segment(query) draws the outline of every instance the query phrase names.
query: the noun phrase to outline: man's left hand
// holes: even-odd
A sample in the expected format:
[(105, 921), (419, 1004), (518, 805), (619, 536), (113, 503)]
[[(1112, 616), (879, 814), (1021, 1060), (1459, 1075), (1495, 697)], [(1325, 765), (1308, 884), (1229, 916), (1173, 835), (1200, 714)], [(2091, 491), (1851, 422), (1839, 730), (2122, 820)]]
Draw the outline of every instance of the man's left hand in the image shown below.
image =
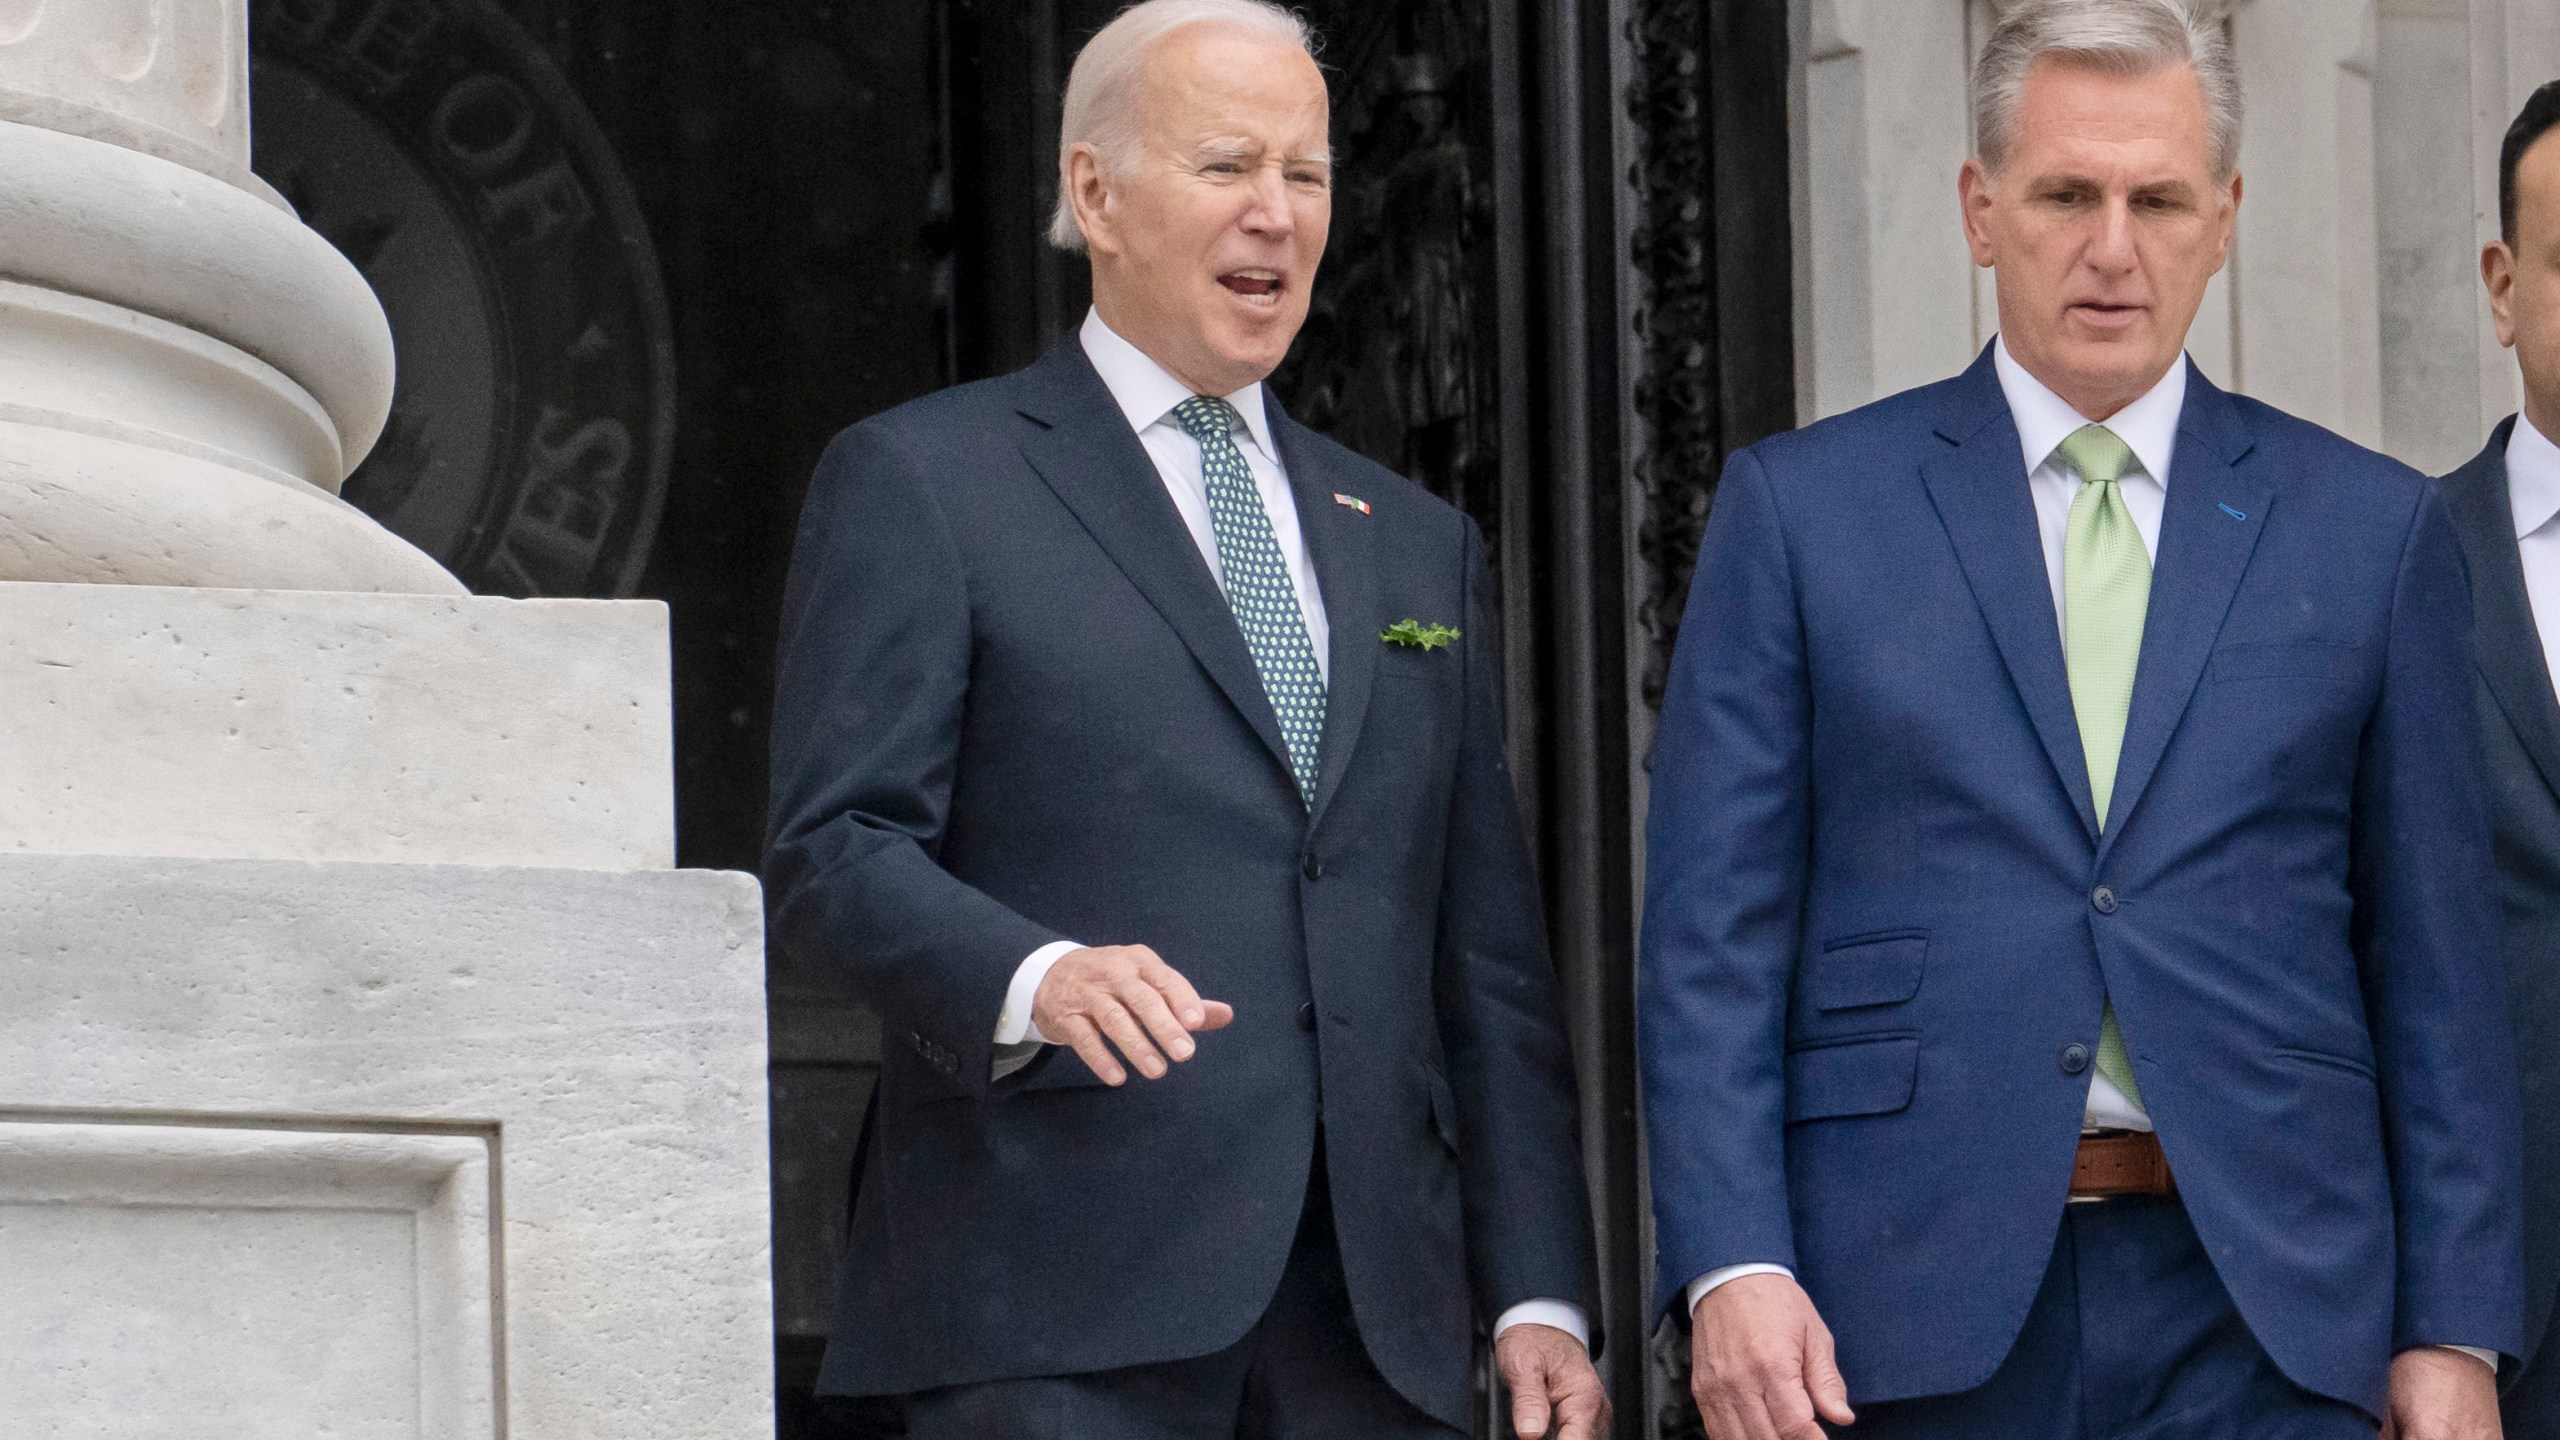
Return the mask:
[(2494, 1371), (2474, 1356), (2431, 1345), (2402, 1352), (2393, 1361), (2389, 1378), (2388, 1411), (2379, 1440), (2500, 1440), (2502, 1433)]
[(1495, 1343), (1497, 1366), (1511, 1394), (1513, 1429), (1524, 1440), (1602, 1440), (1612, 1407), (1583, 1342), (1558, 1328), (1526, 1322), (1504, 1330)]

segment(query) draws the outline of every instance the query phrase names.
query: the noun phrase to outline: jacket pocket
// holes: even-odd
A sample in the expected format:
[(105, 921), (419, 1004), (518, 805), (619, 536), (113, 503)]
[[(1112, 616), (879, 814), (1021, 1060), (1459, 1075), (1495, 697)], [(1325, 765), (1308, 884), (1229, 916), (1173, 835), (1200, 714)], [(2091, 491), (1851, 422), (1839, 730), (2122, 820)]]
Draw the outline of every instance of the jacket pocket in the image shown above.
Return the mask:
[(1928, 942), (1926, 931), (1904, 931), (1885, 934), (1860, 935), (1827, 942), (1808, 968), (1803, 983), (1808, 1001), (1819, 1011), (1897, 1004), (1912, 999), (1921, 984)]
[(1920, 1041), (1916, 1034), (1859, 1036), (1789, 1053), (1785, 1062), (1787, 1123), (1854, 1116), (1890, 1114), (1908, 1107), (1914, 1097)]
[(2224, 645), (2213, 650), (2208, 671), (2216, 681), (2287, 678), (2309, 678), (2322, 679), (2351, 677), (2363, 667), (2365, 656), (2361, 647), (2344, 643), (2320, 641), (2284, 641)]

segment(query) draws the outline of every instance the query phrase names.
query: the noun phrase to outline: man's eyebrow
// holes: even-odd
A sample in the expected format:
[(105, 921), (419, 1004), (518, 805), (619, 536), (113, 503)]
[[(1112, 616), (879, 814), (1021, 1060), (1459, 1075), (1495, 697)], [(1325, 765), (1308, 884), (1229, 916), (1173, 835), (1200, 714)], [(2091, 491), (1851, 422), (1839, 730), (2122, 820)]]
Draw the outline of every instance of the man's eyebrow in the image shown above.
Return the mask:
[(2136, 196), (2142, 196), (2175, 199), (2192, 199), (2196, 193), (2192, 183), (2182, 178), (2171, 178), (2152, 182), (2134, 187), (2132, 193)]
[[(1268, 153), (1267, 148), (1257, 143), (1237, 138), (1221, 138), (1202, 142), (1193, 151), (1194, 157), (1201, 160), (1253, 160)], [(1329, 149), (1305, 154), (1288, 154), (1283, 156), (1283, 163), (1289, 165), (1320, 165), (1330, 169), (1333, 165), (1333, 156)]]

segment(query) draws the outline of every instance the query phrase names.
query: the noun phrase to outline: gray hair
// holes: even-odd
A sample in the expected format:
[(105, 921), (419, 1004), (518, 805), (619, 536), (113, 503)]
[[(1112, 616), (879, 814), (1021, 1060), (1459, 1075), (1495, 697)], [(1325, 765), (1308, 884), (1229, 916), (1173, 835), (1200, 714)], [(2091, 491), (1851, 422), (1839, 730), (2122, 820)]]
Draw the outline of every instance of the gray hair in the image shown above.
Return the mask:
[(2243, 105), (2240, 78), (2222, 22), (2184, 0), (2016, 0), (2000, 17), (1972, 75), (1972, 98), (1978, 155), (1986, 169), (1996, 172), (2006, 158), (2025, 82), (2036, 61), (2050, 57), (2129, 78), (2181, 66), (2191, 67), (2203, 90), (2216, 180), (2227, 180), (2237, 168)]
[(1064, 95), (1059, 150), (1059, 197), (1046, 236), (1053, 246), (1080, 253), (1086, 246), (1068, 191), (1068, 159), (1076, 143), (1092, 144), (1106, 172), (1122, 172), (1134, 162), (1143, 143), (1135, 107), (1144, 57), (1154, 44), (1181, 29), (1200, 24), (1223, 24), (1292, 43), (1313, 54), (1316, 45), (1311, 29), (1301, 17), (1266, 0), (1144, 0), (1127, 8), (1089, 40), (1074, 60)]

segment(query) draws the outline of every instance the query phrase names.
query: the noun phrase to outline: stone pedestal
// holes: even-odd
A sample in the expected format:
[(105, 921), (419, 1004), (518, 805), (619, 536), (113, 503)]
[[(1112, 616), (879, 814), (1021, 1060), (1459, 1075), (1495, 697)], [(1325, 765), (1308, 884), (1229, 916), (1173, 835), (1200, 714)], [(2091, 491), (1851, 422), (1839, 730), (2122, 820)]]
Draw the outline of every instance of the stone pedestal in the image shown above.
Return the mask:
[(750, 877), (674, 871), (666, 614), (656, 604), (482, 599), (335, 494), (383, 428), (394, 365), (387, 326), (358, 273), (247, 171), (245, 0), (0, 0), (0, 543), (0, 1435), (238, 1440), (330, 1435), (406, 1440), (685, 1440), (771, 1434), (773, 1402), (760, 904)]

